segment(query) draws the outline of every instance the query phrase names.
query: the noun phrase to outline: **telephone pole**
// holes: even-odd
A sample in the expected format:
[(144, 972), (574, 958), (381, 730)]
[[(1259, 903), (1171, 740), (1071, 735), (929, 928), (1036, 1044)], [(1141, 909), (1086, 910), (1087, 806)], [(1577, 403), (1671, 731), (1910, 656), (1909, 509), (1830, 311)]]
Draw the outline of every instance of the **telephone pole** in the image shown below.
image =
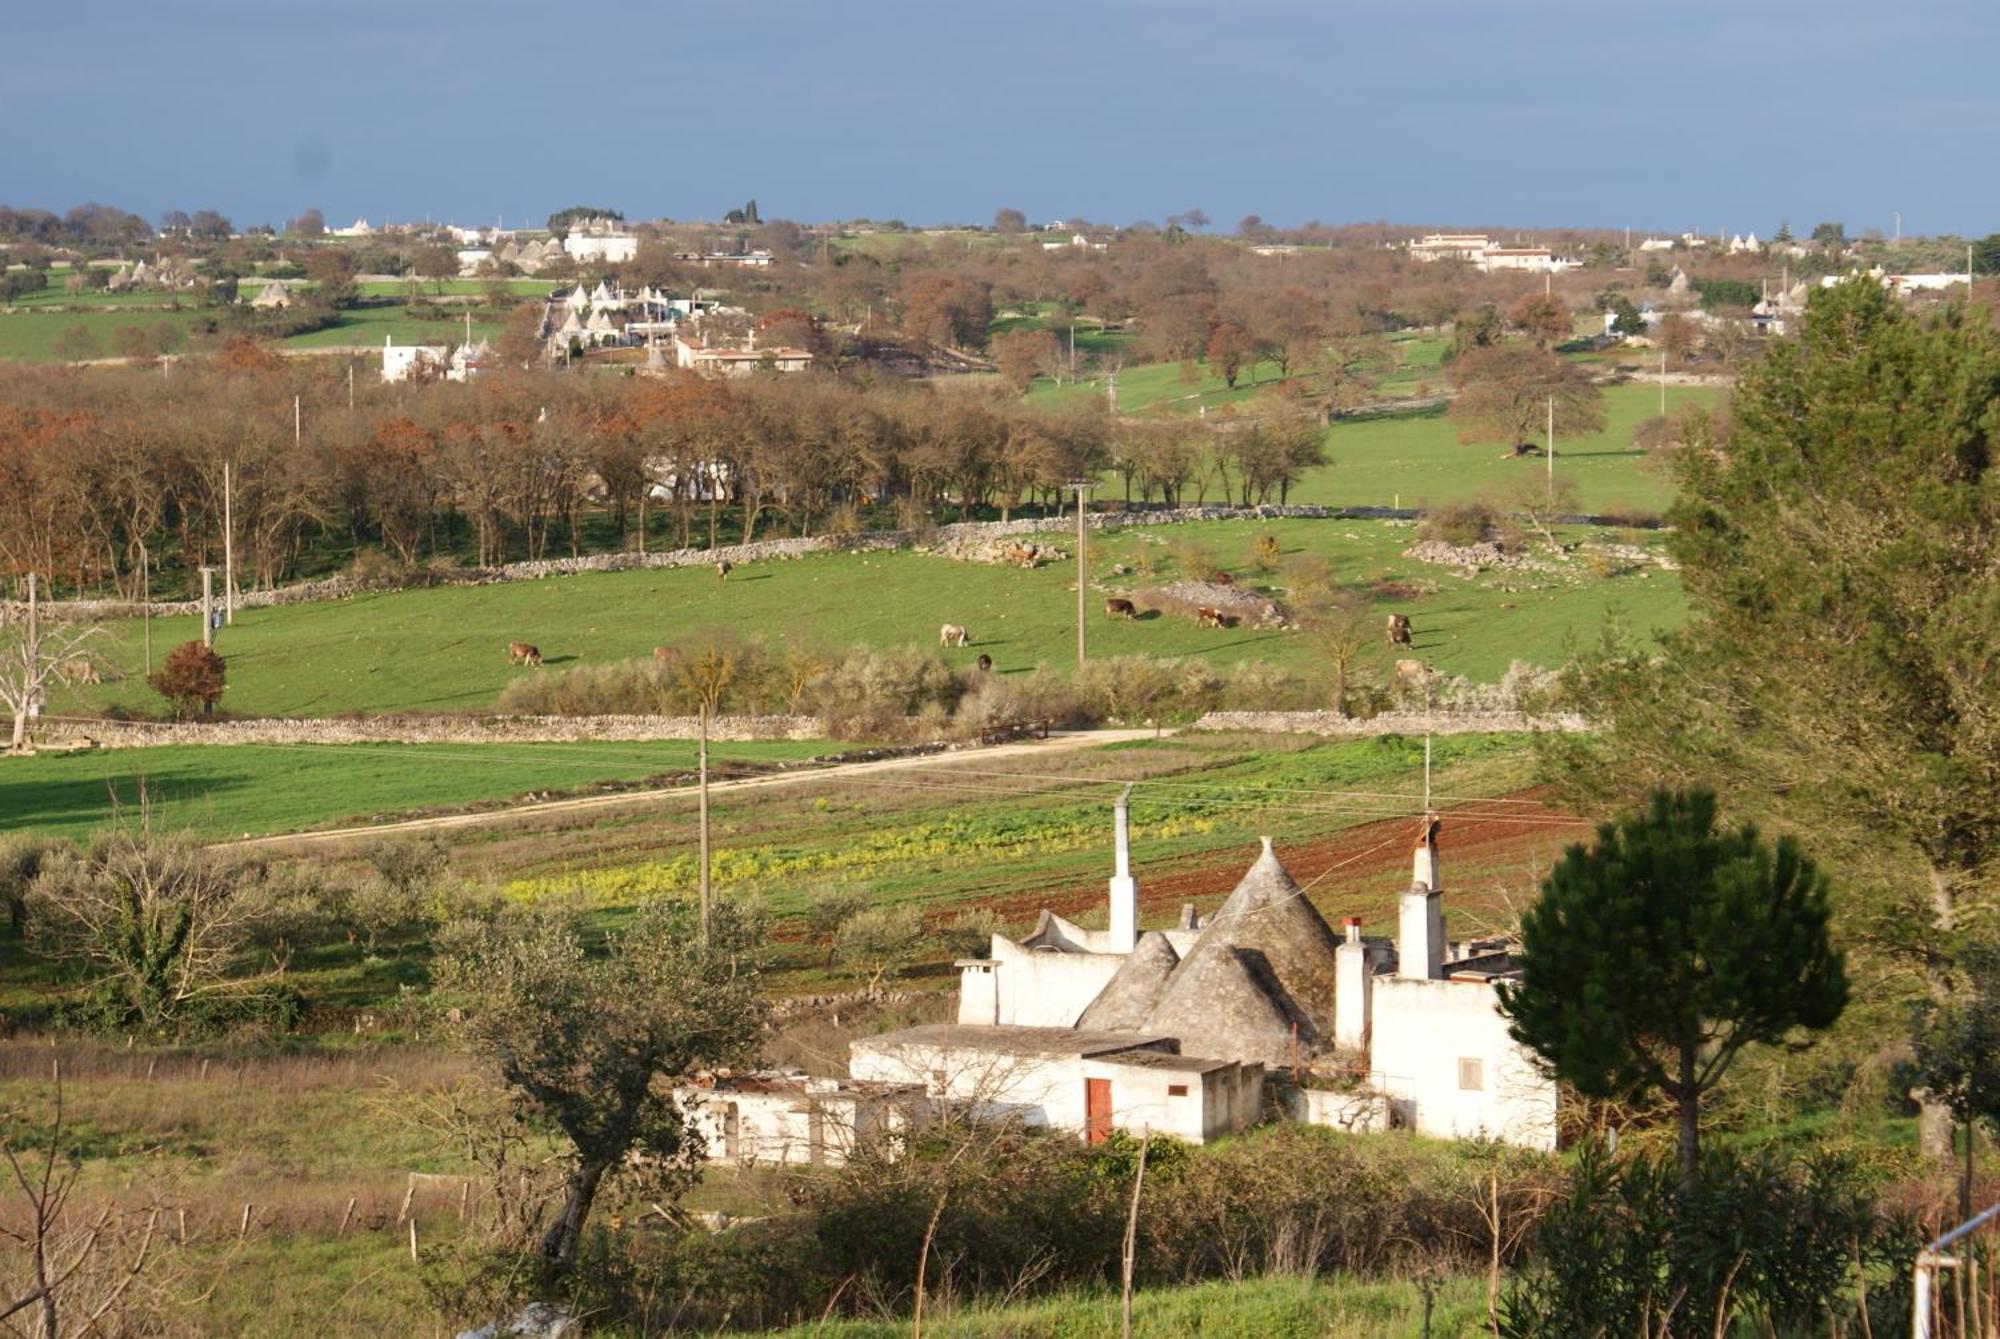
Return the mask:
[(1547, 418), (1547, 439), (1546, 458), (1548, 495), (1551, 503), (1554, 499), (1554, 483), (1553, 466), (1555, 451), (1554, 440), (1554, 415), (1553, 396), (1548, 397)]
[(1088, 591), (1087, 528), (1087, 511), (1088, 493), (1094, 485), (1087, 481), (1078, 481), (1071, 484), (1077, 496), (1077, 662), (1080, 669), (1086, 661), (1086, 603)]
[(225, 621), (232, 626), (234, 620), (236, 585), (234, 574), (233, 541), (234, 536), (233, 519), (233, 472), (231, 463), (224, 462), (224, 526), (225, 569), (224, 593)]
[(201, 615), (203, 645), (212, 649), (214, 632), (212, 578), (215, 570), (210, 566), (204, 566), (199, 569), (202, 580)]

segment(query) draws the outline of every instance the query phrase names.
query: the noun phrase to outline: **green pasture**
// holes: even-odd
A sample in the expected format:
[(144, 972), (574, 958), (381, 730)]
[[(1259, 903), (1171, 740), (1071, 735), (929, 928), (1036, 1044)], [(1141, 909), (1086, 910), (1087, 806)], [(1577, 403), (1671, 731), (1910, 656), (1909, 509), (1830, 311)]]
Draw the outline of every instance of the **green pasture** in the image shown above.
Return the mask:
[[(456, 343), (464, 340), (464, 308), (453, 310), (445, 319), (427, 320), (412, 318), (402, 304), (376, 307), (360, 307), (342, 310), (335, 324), (280, 341), (280, 347), (299, 349), (334, 348), (349, 346), (379, 347), (388, 336), (400, 344), (423, 343)], [(473, 338), (497, 338), (503, 326), (483, 310), (474, 310), (471, 326)]]
[[(600, 783), (677, 779), (695, 765), (695, 744), (667, 740), (649, 743), (254, 745), (217, 747), (194, 745), (0, 758), (0, 833), (27, 830), (50, 836), (75, 836), (148, 803), (156, 821), (218, 837), (254, 835), (401, 816), (410, 812), (523, 799), (532, 793), (586, 791)], [(822, 742), (721, 742), (711, 748), (711, 766), (719, 776), (810, 757), (836, 747)]]
[[(435, 281), (423, 279), (397, 278), (360, 281), (355, 286), (362, 296), (400, 298), (414, 296), (425, 299), (441, 295), (447, 296), (484, 298), (495, 280), (481, 278), (444, 280), (441, 285)], [(523, 278), (499, 279), (513, 295), (528, 297), (545, 296), (557, 287), (568, 287), (549, 279)]]
[[(1265, 360), (1244, 368), (1233, 390), (1204, 363), (1192, 364), (1193, 380), (1188, 380), (1179, 363), (1139, 363), (1116, 370), (1117, 407), (1124, 414), (1146, 411), (1190, 414), (1250, 402), (1282, 381), (1278, 364)], [(1382, 378), (1375, 393), (1384, 399), (1412, 395), (1428, 386), (1441, 390), (1438, 368), (1446, 343), (1436, 337), (1408, 335), (1389, 340), (1397, 362)], [(1039, 377), (1027, 394), (1031, 403), (1058, 404), (1091, 398), (1106, 399), (1110, 373), (1098, 371), (1059, 386)], [(1129, 348), (1132, 336), (1091, 334), (1078, 330), (1078, 355), (1088, 352), (1106, 353)], [(996, 331), (1031, 327), (1045, 323), (1026, 315), (994, 323)]]
[[(1458, 441), (1458, 427), (1442, 408), (1337, 421), (1327, 432), (1329, 468), (1316, 471), (1291, 491), (1290, 501), (1331, 505), (1431, 505), (1487, 495), (1500, 499), (1526, 475), (1543, 478), (1548, 463), (1539, 457), (1515, 458), (1495, 442), (1469, 444)], [(1659, 412), (1660, 388), (1637, 381), (1605, 388), (1606, 427), (1600, 432), (1570, 441), (1558, 439), (1554, 473), (1575, 483), (1580, 507), (1591, 512), (1660, 512), (1671, 502), (1675, 490), (1669, 473), (1631, 446), (1637, 425)], [(1670, 387), (1666, 395), (1669, 412), (1688, 404), (1714, 404), (1719, 392), (1703, 387)]]
[[(1072, 564), (1061, 563), (1030, 571), (900, 551), (816, 556), (744, 565), (723, 583), (706, 567), (586, 574), (541, 580), (363, 595), (335, 602), (241, 611), (217, 639), (231, 675), (224, 706), (242, 715), (329, 715), (350, 712), (488, 710), (509, 678), (522, 672), (506, 662), (509, 641), (533, 641), (551, 668), (646, 657), (653, 646), (717, 633), (796, 640), (826, 647), (934, 645), (942, 622), (966, 624), (974, 644), (946, 653), (959, 666), (989, 654), (1001, 674), (1073, 663), (1076, 601)], [(1340, 583), (1381, 607), (1408, 612), (1417, 624), (1416, 653), (1448, 673), (1494, 681), (1516, 659), (1556, 666), (1615, 613), (1641, 634), (1679, 622), (1682, 606), (1677, 578), (1652, 566), (1605, 575), (1582, 557), (1544, 572), (1494, 571), (1471, 577), (1403, 557), (1415, 534), (1411, 523), (1292, 520), (1160, 527), (1093, 536), (1088, 631), (1091, 655), (1198, 655), (1222, 667), (1256, 659), (1303, 670), (1316, 664), (1312, 644), (1295, 632), (1247, 627), (1214, 630), (1168, 614), (1127, 621), (1103, 617), (1102, 598), (1176, 578), (1186, 545), (1249, 585), (1283, 584), (1251, 566), (1251, 543), (1266, 530), (1278, 538), (1286, 559), (1309, 553), (1325, 556)], [(129, 619), (110, 622), (105, 655), (113, 682), (56, 696), (51, 711), (122, 706), (153, 712), (160, 704), (143, 682), (140, 624)], [(152, 619), (154, 664), (174, 645), (200, 635), (197, 617)], [(1369, 651), (1378, 670), (1392, 658), (1385, 645)], [(1617, 536), (1601, 530), (1570, 536), (1588, 542)], [(1409, 590), (1377, 592), (1381, 581), (1402, 582)]]
[(118, 357), (117, 336), (122, 329), (135, 326), (149, 333), (164, 325), (172, 328), (184, 341), (190, 324), (215, 313), (191, 307), (183, 310), (99, 310), (84, 312), (43, 312), (25, 311), (0, 315), (0, 360), (57, 361), (60, 357), (55, 346), (68, 330), (80, 327), (89, 334), (92, 344), (83, 354), (88, 358)]

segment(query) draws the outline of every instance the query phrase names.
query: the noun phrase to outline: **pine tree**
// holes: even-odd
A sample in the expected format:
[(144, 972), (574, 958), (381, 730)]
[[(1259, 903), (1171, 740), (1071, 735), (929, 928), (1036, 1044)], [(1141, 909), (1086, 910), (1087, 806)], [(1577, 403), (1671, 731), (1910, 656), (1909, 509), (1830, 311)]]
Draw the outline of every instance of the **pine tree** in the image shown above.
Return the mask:
[(1521, 980), (1502, 987), (1502, 1007), (1514, 1038), (1536, 1052), (1548, 1070), (1587, 1097), (1631, 1099), (1658, 1092), (1678, 1106), (1680, 1163), (1684, 1184), (1692, 1185), (1698, 1166), (1700, 1118), (1704, 1097), (1720, 1083), (1745, 1046), (1786, 1041), (1797, 1029), (1824, 1029), (1838, 1018), (1849, 996), (1843, 957), (1829, 944), (1827, 881), (1789, 838), (1770, 846), (1752, 827), (1720, 831), (1713, 793), (1659, 791), (1645, 811), (1601, 826), (1594, 846), (1573, 845), (1544, 882), (1539, 900), (1522, 920)]

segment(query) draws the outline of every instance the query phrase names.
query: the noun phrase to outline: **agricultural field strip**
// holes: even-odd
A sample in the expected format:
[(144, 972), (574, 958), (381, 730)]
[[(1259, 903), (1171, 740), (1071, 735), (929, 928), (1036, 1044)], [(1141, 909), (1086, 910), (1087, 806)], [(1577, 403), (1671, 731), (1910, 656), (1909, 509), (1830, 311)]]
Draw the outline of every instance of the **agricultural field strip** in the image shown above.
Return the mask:
[[(691, 796), (695, 790), (687, 786), (540, 802), (477, 813), (444, 815), (385, 824), (263, 837), (215, 843), (221, 849), (256, 848), (277, 849), (400, 833), (434, 831), (509, 822), (524, 818), (575, 813), (626, 804), (644, 804)], [(878, 773), (930, 767), (959, 760), (962, 755), (949, 753), (857, 763), (711, 783), (710, 794), (781, 787), (834, 778), (870, 777)], [(991, 746), (987, 756), (1006, 757), (1112, 744), (1151, 736), (1146, 730), (1112, 730), (1106, 731), (1059, 733), (1036, 743)]]

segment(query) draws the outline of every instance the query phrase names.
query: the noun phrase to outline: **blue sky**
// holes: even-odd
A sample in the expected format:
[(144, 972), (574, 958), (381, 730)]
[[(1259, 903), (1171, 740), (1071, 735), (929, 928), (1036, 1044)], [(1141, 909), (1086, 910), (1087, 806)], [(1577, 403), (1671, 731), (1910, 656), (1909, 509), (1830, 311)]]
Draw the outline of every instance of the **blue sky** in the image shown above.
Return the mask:
[(6, 16), (0, 96), (0, 202), (60, 209), (90, 197), (146, 214), (214, 206), (244, 226), (319, 206), (335, 224), (357, 217), (537, 220), (570, 203), (606, 204), (633, 216), (712, 217), (754, 195), (767, 217), (989, 221), (996, 207), (1122, 222), (1200, 207), (1225, 227), (1253, 210), (1273, 222), (1390, 220), (1525, 228), (1557, 224), (1770, 232), (1783, 217), (1800, 229), (1822, 219), (1916, 232), (2000, 230), (2000, 4), (1763, 0), (1572, 4), (1566, 0), (1068, 0), (979, 5), (871, 0), (437, 4), (414, 0), (182, 0), (55, 5), (38, 1)]

